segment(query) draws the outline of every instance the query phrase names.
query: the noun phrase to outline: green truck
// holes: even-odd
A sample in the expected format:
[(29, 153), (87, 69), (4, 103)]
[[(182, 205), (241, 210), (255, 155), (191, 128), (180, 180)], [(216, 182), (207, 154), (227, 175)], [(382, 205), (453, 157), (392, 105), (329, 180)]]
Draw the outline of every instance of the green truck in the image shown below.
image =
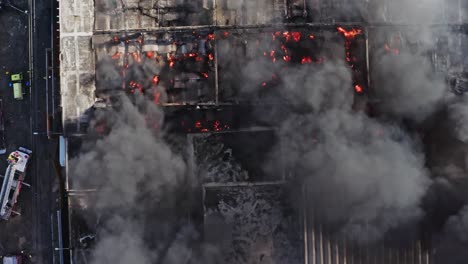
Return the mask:
[(22, 73), (18, 73), (16, 74), (12, 74), (11, 76), (11, 80), (13, 87), (14, 99), (19, 100), (23, 100), (23, 89), (22, 85), (23, 77)]

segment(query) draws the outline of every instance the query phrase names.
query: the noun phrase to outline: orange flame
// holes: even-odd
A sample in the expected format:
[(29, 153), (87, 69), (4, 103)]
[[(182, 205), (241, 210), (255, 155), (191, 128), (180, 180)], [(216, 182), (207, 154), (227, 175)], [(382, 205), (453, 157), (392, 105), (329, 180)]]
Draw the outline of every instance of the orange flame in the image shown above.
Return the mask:
[(115, 60), (119, 59), (123, 54), (120, 52), (116, 52), (111, 58)]
[(171, 68), (173, 67), (175, 63), (175, 59), (173, 55), (172, 54), (168, 54), (168, 60), (170, 69)]
[(158, 75), (154, 75), (152, 79), (152, 83), (157, 85), (159, 82), (159, 76)]
[(299, 32), (292, 32), (291, 34), (293, 39), (295, 42), (299, 42), (301, 38), (301, 33)]
[(288, 51), (286, 47), (284, 46), (286, 45), (281, 45), (281, 48), (285, 54), (288, 54)]
[(147, 58), (152, 59), (154, 56), (154, 52), (153, 51), (150, 51), (146, 52), (146, 54)]
[(347, 30), (341, 27), (338, 27), (337, 30), (345, 36), (345, 38), (349, 39), (353, 39), (354, 38), (358, 35), (362, 33), (362, 30), (360, 29), (355, 29)]
[(362, 86), (358, 85), (355, 85), (354, 88), (357, 93), (362, 93), (363, 91), (363, 90)]
[(138, 52), (133, 52), (132, 54), (133, 58), (137, 63), (141, 63), (141, 58)]
[(154, 103), (156, 104), (160, 104), (160, 101), (161, 93), (156, 91), (154, 93)]
[(307, 64), (312, 63), (312, 58), (310, 57), (303, 57), (301, 61), (301, 64)]

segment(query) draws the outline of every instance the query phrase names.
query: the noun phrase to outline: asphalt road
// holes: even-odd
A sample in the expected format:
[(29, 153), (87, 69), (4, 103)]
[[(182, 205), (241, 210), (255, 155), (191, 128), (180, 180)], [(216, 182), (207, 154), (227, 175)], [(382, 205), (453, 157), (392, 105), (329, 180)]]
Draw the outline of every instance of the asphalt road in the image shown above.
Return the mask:
[[(7, 7), (0, 11), (0, 61), (0, 95), (3, 99), (5, 121), (7, 154), (21, 146), (31, 149), (33, 153), (28, 169), (25, 182), (31, 184), (31, 188), (24, 187), (19, 196), (15, 210), (22, 214), (7, 221), (0, 222), (0, 255), (15, 253), (24, 250), (32, 254), (31, 263), (54, 263), (54, 239), (52, 231), (56, 236), (55, 223), (55, 207), (56, 177), (52, 168), (52, 162), (55, 157), (56, 140), (50, 140), (43, 134), (46, 130), (45, 90), (46, 84), (45, 49), (51, 47), (51, 1), (18, 0), (13, 2), (20, 8), (29, 9), (29, 16)], [(31, 82), (30, 86), (25, 89), (26, 96), (23, 102), (13, 99), (13, 90), (9, 85), (10, 73), (22, 72), (25, 76), (24, 82)], [(6, 154), (0, 157), (0, 175), (6, 169)], [(39, 135), (32, 134), (37, 131)]]

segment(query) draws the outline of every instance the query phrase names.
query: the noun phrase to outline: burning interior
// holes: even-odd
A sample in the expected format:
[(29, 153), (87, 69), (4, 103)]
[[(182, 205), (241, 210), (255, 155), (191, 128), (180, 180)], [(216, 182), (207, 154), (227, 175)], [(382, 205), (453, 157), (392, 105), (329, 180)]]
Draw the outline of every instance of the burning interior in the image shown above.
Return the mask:
[[(402, 1), (365, 1), (265, 0), (133, 1), (97, 1), (81, 6), (81, 10), (92, 11), (94, 23), (86, 35), (77, 31), (63, 34), (62, 47), (70, 47), (74, 40), (83, 49), (62, 57), (62, 82), (65, 132), (68, 136), (70, 161), (67, 180), (71, 258), (76, 263), (120, 262), (124, 259), (145, 263), (435, 263), (441, 254), (435, 252), (448, 217), (457, 214), (468, 198), (457, 190), (449, 209), (441, 210), (443, 202), (433, 196), (432, 189), (448, 190), (439, 183), (451, 184), (453, 171), (447, 172), (447, 163), (463, 169), (466, 165), (438, 155), (464, 143), (450, 128), (454, 118), (458, 133), (463, 133), (463, 95), (467, 90), (468, 6), (461, 2), (413, 5)], [(81, 56), (84, 66), (74, 65), (73, 56)], [(129, 251), (114, 257), (109, 251)]]
[[(288, 77), (297, 67), (306, 67), (311, 72), (320, 70), (322, 66), (328, 62), (343, 61), (352, 69), (353, 75), (352, 86), (357, 94), (363, 94), (367, 89), (366, 39), (362, 29), (337, 27), (321, 28), (305, 28), (278, 30), (267, 28), (199, 32), (195, 31), (176, 32), (166, 31), (159, 33), (141, 33), (119, 36), (99, 36), (95, 41), (97, 60), (96, 97), (109, 100), (113, 93), (141, 93), (158, 104), (165, 106), (173, 105), (212, 105), (242, 103), (272, 103), (287, 102), (292, 89), (280, 89), (289, 82)], [(252, 74), (253, 67), (262, 66), (262, 71)], [(112, 67), (111, 76), (108, 67)], [(118, 72), (118, 76), (113, 75)]]

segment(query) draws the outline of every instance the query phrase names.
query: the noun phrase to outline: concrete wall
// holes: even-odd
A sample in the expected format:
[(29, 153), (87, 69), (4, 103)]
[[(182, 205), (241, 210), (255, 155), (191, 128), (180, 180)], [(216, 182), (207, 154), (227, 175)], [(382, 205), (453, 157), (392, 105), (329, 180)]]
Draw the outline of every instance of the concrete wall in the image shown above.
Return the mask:
[(95, 89), (94, 80), (95, 69), (94, 54), (91, 45), (91, 38), (93, 33), (94, 15), (94, 1), (90, 0), (71, 0), (67, 1), (61, 1), (59, 10), (60, 20), (60, 69), (61, 67), (60, 76), (61, 93), (63, 108), (63, 116), (64, 120), (71, 120), (78, 119), (84, 110), (90, 107), (94, 102), (94, 98), (93, 94)]

